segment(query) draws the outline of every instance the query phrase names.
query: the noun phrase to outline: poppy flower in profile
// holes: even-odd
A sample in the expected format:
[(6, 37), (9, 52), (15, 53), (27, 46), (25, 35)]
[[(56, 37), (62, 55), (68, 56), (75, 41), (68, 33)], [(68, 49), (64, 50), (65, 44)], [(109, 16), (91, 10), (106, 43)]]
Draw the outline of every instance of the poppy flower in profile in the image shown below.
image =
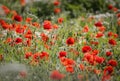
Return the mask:
[(60, 4), (59, 0), (55, 0), (53, 4), (56, 6), (60, 5)]
[(98, 45), (100, 43), (96, 41), (91, 41), (90, 43), (94, 45)]
[(46, 20), (43, 22), (43, 26), (45, 30), (47, 30), (52, 29), (52, 25), (51, 21), (47, 20)]
[(96, 34), (96, 38), (101, 38), (104, 34), (101, 32), (99, 32)]
[(85, 71), (85, 66), (83, 64), (79, 64), (79, 69), (83, 71), (84, 69)]
[(120, 14), (119, 12), (116, 16), (119, 18), (120, 18)]
[(106, 27), (102, 26), (103, 27), (99, 27), (98, 29), (100, 32), (104, 32), (106, 29)]
[(60, 80), (64, 78), (65, 76), (65, 75), (60, 73), (58, 70), (53, 70), (50, 75), (50, 78), (54, 80)]
[(93, 49), (89, 46), (83, 46), (82, 49), (83, 54), (84, 53), (89, 52)]
[(74, 68), (71, 66), (66, 66), (66, 71), (72, 73), (74, 72)]
[(26, 0), (20, 0), (20, 2), (21, 6), (25, 6), (26, 2)]
[(82, 31), (84, 32), (88, 32), (89, 31), (89, 27), (87, 25), (85, 26), (84, 27)]
[(41, 25), (37, 22), (34, 22), (31, 24), (37, 28), (41, 27), (39, 26)]
[(16, 38), (15, 41), (16, 44), (22, 43), (22, 38)]
[(113, 36), (113, 32), (108, 32), (108, 37), (109, 37)]
[(54, 11), (55, 14), (57, 14), (61, 12), (61, 9), (59, 8), (55, 8)]
[(69, 45), (73, 45), (75, 43), (75, 39), (71, 37), (70, 37), (66, 40), (66, 44)]
[(117, 65), (117, 61), (112, 59), (108, 61), (108, 64), (114, 67), (118, 66)]
[(27, 17), (25, 21), (28, 23), (32, 21), (32, 18), (28, 17), (28, 19)]
[(23, 21), (22, 20), (22, 17), (19, 15), (15, 15), (14, 17), (14, 21), (15, 20), (19, 22)]
[(57, 24), (53, 24), (53, 26), (51, 26), (55, 29), (58, 29), (59, 26)]
[(101, 22), (99, 21), (94, 24), (96, 27), (102, 27), (103, 26)]
[(115, 37), (113, 38), (117, 38), (118, 36), (119, 35), (115, 33), (113, 36)]
[(10, 9), (6, 6), (4, 5), (3, 4), (1, 8), (3, 9), (6, 14), (9, 14), (10, 13)]
[(6, 39), (5, 42), (6, 43), (11, 43), (13, 41), (12, 38), (11, 39), (10, 37)]
[(27, 46), (31, 46), (31, 39), (27, 39), (25, 43)]
[(109, 4), (108, 7), (109, 10), (112, 10), (113, 9), (113, 5), (111, 4)]
[(60, 25), (62, 23), (64, 19), (60, 17), (61, 18), (57, 18), (59, 19), (57, 20)]
[(115, 12), (119, 11), (118, 10), (118, 8), (114, 7), (111, 9)]
[(101, 72), (101, 70), (95, 69), (92, 71), (96, 74), (100, 74)]
[(26, 53), (25, 54), (25, 58), (28, 59), (30, 59), (28, 58), (32, 56), (32, 52), (28, 52)]

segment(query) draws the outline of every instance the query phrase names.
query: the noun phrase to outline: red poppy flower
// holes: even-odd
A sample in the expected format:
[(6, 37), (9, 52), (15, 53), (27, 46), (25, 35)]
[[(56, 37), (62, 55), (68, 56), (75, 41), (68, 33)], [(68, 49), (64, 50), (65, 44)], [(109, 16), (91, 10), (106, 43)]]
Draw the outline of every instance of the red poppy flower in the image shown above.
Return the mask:
[(43, 24), (44, 29), (47, 30), (52, 29), (52, 26), (51, 21), (47, 20), (45, 20)]
[(95, 74), (100, 74), (102, 72), (99, 70), (95, 69), (93, 70)]
[(42, 51), (40, 55), (41, 60), (42, 59), (44, 58), (48, 59), (49, 55), (47, 52), (43, 51)]
[(87, 25), (85, 26), (84, 27), (82, 31), (84, 32), (88, 32), (89, 31), (89, 27)]
[(112, 52), (108, 51), (106, 52), (106, 56), (111, 56), (112, 54)]
[(112, 59), (108, 61), (108, 64), (114, 67), (118, 66), (117, 65), (117, 61)]
[(13, 41), (12, 38), (7, 38), (5, 42), (6, 43), (11, 43)]
[(38, 60), (40, 55), (40, 54), (41, 53), (37, 52), (32, 55), (32, 56), (34, 60)]
[(67, 52), (65, 51), (60, 51), (59, 53), (59, 57), (65, 57), (67, 54)]
[(9, 29), (9, 25), (7, 23), (3, 23), (5, 24), (2, 24), (2, 28), (5, 29)]
[(114, 7), (111, 9), (115, 12), (119, 11), (118, 10), (118, 8)]
[(27, 34), (32, 34), (32, 32), (29, 28), (26, 33)]
[(29, 29), (28, 29), (24, 36), (26, 38), (30, 39), (31, 41), (32, 37), (32, 31)]
[(103, 63), (105, 59), (103, 57), (95, 56), (95, 61), (100, 64), (102, 64)]
[(99, 52), (99, 50), (92, 50), (92, 55), (97, 55)]
[(16, 44), (22, 43), (22, 38), (16, 38), (15, 41)]
[(33, 22), (32, 25), (38, 28), (40, 27), (40, 24), (37, 22)]
[(54, 80), (60, 80), (64, 78), (65, 76), (65, 75), (60, 73), (59, 71), (55, 70), (53, 70), (50, 75), (50, 78)]
[(28, 52), (26, 53), (25, 54), (25, 58), (28, 59), (30, 59), (28, 58), (32, 56), (32, 52)]
[(116, 38), (118, 37), (118, 34), (115, 34), (113, 35), (115, 39)]
[(107, 29), (103, 26), (98, 28), (100, 32), (103, 32)]
[(73, 45), (75, 42), (74, 38), (70, 37), (66, 40), (66, 44), (69, 45)]
[(104, 75), (108, 75), (112, 74), (112, 73), (114, 70), (112, 66), (106, 66), (104, 70)]
[(84, 53), (89, 52), (93, 49), (89, 46), (83, 46), (82, 49), (83, 54)]
[(57, 14), (61, 12), (61, 9), (59, 8), (55, 8), (54, 11), (55, 14)]
[(85, 52), (84, 57), (83, 59), (88, 61), (88, 59), (89, 61), (92, 55), (90, 53), (86, 53)]
[(99, 43), (100, 42), (93, 41), (89, 42), (94, 45), (98, 45)]
[(113, 9), (113, 5), (111, 4), (109, 4), (108, 7), (109, 10), (112, 10)]
[(56, 24), (55, 23), (52, 27), (55, 29), (58, 29), (58, 25)]
[(28, 23), (33, 19), (29, 17), (28, 18), (27, 17), (25, 21)]
[(96, 27), (102, 27), (102, 23), (99, 21), (94, 24)]
[(59, 0), (55, 0), (53, 4), (56, 6), (58, 6), (60, 4)]
[(112, 45), (116, 45), (117, 44), (115, 40), (113, 39), (109, 39), (109, 44)]
[(20, 34), (24, 33), (24, 28), (18, 28), (20, 27), (16, 28), (16, 32)]
[(64, 19), (62, 18), (58, 18), (58, 20), (57, 20), (60, 25), (62, 23)]
[(74, 68), (71, 66), (67, 66), (66, 69), (67, 72), (73, 73), (74, 72)]
[(113, 32), (108, 32), (108, 37), (111, 37), (113, 34)]
[(104, 34), (102, 32), (98, 32), (96, 35), (96, 38), (99, 38), (103, 36)]
[(46, 42), (50, 39), (49, 38), (46, 34), (42, 33), (40, 34), (42, 35), (40, 35), (43, 41)]
[(20, 2), (21, 6), (25, 6), (26, 2), (26, 0), (20, 0)]
[(75, 61), (71, 59), (63, 57), (60, 58), (61, 63), (65, 66), (71, 66), (75, 65)]
[(14, 17), (14, 21), (15, 20), (19, 22), (23, 21), (22, 20), (22, 17), (19, 15), (15, 15)]
[(119, 12), (116, 16), (119, 18), (120, 18), (120, 14)]

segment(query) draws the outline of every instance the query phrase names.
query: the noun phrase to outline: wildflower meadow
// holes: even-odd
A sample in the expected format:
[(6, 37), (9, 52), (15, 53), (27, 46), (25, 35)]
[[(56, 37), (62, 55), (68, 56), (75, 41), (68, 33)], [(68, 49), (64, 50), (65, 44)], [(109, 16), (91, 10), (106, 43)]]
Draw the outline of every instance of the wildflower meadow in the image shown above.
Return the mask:
[(0, 0), (0, 81), (120, 81), (120, 0)]

